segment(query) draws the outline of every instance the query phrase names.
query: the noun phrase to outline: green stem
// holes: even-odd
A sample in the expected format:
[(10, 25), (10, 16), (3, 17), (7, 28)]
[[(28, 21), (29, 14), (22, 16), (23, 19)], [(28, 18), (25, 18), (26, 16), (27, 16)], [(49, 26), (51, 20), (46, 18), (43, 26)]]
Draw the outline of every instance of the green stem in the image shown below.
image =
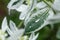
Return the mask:
[(49, 7), (53, 10), (54, 14), (56, 14), (55, 10), (52, 8), (52, 3), (50, 2), (46, 2), (48, 1), (44, 0), (44, 4), (45, 2), (48, 6)]
[(21, 27), (23, 23), (23, 21), (21, 21), (18, 26), (19, 27)]

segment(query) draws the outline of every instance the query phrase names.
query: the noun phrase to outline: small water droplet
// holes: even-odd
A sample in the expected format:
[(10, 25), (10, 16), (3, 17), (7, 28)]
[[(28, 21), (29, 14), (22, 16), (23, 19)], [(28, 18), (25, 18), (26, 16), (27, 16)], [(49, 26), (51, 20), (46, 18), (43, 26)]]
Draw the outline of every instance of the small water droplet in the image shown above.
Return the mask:
[(34, 22), (37, 22), (41, 19), (39, 19)]

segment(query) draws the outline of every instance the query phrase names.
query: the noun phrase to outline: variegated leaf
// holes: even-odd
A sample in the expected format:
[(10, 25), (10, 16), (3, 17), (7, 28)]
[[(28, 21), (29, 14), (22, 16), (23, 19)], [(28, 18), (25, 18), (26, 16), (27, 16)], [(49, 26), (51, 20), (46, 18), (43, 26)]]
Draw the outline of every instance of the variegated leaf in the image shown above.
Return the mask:
[(49, 15), (48, 11), (49, 13), (49, 9), (47, 8), (42, 10), (41, 9), (38, 13), (38, 11), (30, 16), (29, 15), (29, 19), (28, 17), (26, 21), (25, 19), (25, 30), (26, 28), (25, 32), (30, 32), (34, 31), (43, 25), (46, 19), (47, 19)]

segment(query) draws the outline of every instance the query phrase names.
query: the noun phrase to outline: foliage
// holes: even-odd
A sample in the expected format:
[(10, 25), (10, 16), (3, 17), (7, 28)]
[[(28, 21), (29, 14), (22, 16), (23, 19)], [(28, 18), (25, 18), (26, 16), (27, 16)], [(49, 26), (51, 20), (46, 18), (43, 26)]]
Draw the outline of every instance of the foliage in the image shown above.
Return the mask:
[[(8, 18), (4, 18), (3, 22), (2, 23), (4, 23), (4, 20), (8, 22), (5, 23), (7, 23), (6, 25), (7, 27), (7, 31), (6, 29), (7, 32), (5, 33), (9, 34), (6, 38), (6, 40), (25, 40), (23, 39), (28, 40), (60, 40), (60, 7), (59, 3), (60, 5), (60, 0), (12, 0), (8, 1), (10, 0), (5, 0), (6, 4), (4, 5), (7, 6), (8, 10), (7, 13), (8, 11), (8, 15), (6, 17)], [(5, 24), (1, 24), (3, 25)]]

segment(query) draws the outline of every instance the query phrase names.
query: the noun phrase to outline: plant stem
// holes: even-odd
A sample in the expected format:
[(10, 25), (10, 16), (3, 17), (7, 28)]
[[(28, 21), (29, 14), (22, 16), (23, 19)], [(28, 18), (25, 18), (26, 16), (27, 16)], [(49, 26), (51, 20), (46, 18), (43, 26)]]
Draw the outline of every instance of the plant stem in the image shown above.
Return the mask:
[(44, 0), (44, 4), (45, 2), (48, 6), (49, 7), (53, 10), (54, 14), (56, 14), (55, 10), (52, 8), (52, 3), (50, 2), (46, 2), (48, 1)]
[(21, 27), (23, 23), (23, 21), (21, 21), (18, 26), (19, 27)]

